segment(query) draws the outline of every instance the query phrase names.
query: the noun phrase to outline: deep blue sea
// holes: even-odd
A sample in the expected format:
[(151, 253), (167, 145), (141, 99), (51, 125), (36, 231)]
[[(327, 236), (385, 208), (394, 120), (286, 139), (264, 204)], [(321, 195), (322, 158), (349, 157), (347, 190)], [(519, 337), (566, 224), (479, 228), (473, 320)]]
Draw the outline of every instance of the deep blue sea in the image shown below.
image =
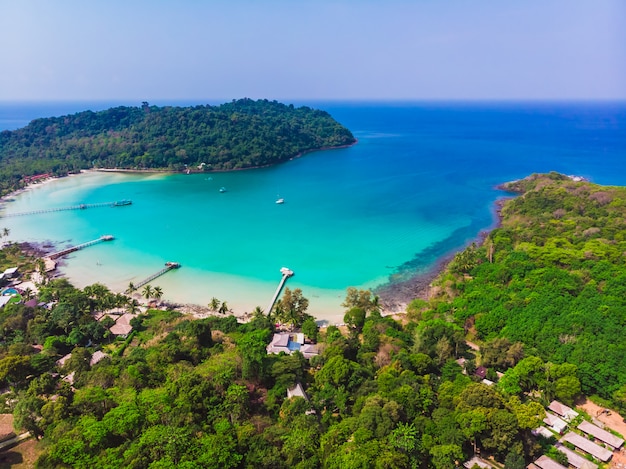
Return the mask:
[[(275, 167), (229, 173), (174, 175), (89, 174), (53, 181), (18, 196), (3, 209), (10, 212), (131, 198), (132, 207), (65, 212), (3, 220), (14, 240), (51, 241), (60, 245), (83, 242), (108, 233), (117, 236), (112, 245), (102, 244), (74, 254), (62, 269), (78, 287), (98, 281), (120, 290), (159, 269), (165, 260), (181, 261), (184, 267), (155, 281), (173, 301), (206, 304), (214, 295), (239, 311), (250, 310), (257, 305), (265, 308), (280, 277), (279, 268), (286, 265), (297, 273), (287, 285), (300, 288), (311, 301), (310, 312), (320, 318), (338, 320), (342, 315), (340, 304), (347, 286), (373, 288), (382, 283), (427, 270), (442, 256), (460, 248), (494, 223), (494, 201), (505, 195), (494, 186), (536, 172), (555, 171), (583, 176), (599, 184), (626, 185), (626, 102), (554, 103), (413, 103), (314, 102), (302, 104), (326, 110), (355, 134), (359, 143), (350, 148), (312, 153)], [(14, 129), (25, 125), (33, 118), (140, 103), (0, 103), (0, 129)], [(277, 196), (285, 198), (285, 205), (275, 205)], [(163, 103), (152, 104), (205, 104), (201, 102)], [(218, 188), (227, 186), (228, 192), (220, 195)]]

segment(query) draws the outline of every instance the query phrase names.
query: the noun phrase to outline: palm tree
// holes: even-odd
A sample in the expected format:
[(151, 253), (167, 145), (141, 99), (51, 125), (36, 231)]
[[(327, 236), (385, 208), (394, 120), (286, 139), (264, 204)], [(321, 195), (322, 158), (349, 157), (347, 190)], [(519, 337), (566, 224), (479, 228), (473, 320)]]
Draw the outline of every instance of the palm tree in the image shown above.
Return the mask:
[(216, 312), (220, 307), (220, 303), (222, 302), (215, 297), (213, 297), (210, 301), (209, 305), (208, 306), (211, 311)]
[(148, 300), (152, 297), (153, 293), (153, 289), (152, 289), (151, 285), (147, 284), (148, 285), (145, 285), (142, 291), (142, 296), (143, 296)]
[(218, 312), (221, 314), (225, 314), (229, 312), (229, 310), (226, 302), (224, 301), (219, 308)]
[(129, 282), (127, 289), (126, 288), (125, 293), (130, 295), (131, 294), (136, 290), (136, 288), (133, 282)]
[(129, 299), (126, 305), (127, 307), (127, 312), (131, 314), (136, 314), (139, 310), (139, 302), (135, 299)]
[(2, 237), (8, 237), (10, 234), (10, 229), (9, 229), (5, 227), (2, 230)]
[(27, 299), (25, 300), (30, 300), (33, 296), (33, 292), (31, 288), (29, 287), (27, 287), (23, 292), (23, 296)]
[(153, 288), (152, 295), (157, 301), (158, 302), (159, 302), (163, 295), (163, 291), (161, 287), (159, 286), (157, 286)]

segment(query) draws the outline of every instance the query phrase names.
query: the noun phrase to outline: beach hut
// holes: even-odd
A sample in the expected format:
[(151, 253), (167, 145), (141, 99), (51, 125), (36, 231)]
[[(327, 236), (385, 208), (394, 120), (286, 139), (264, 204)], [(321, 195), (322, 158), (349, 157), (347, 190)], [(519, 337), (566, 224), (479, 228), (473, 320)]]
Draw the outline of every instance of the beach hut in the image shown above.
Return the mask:
[(610, 446), (615, 449), (621, 448), (624, 443), (623, 439), (618, 437), (603, 429), (598, 427), (587, 421), (583, 421), (578, 427), (578, 429), (589, 435), (593, 436), (597, 440)]
[(548, 407), (552, 411), (568, 422), (570, 421), (580, 414), (569, 407), (555, 400), (553, 400)]
[(606, 462), (610, 460), (613, 454), (613, 452), (602, 447), (582, 436), (572, 432), (568, 432), (560, 441), (570, 443), (580, 450), (589, 454), (602, 462)]
[(543, 455), (534, 462), (535, 465), (541, 469), (567, 469), (566, 467), (562, 465), (548, 457), (544, 455)]

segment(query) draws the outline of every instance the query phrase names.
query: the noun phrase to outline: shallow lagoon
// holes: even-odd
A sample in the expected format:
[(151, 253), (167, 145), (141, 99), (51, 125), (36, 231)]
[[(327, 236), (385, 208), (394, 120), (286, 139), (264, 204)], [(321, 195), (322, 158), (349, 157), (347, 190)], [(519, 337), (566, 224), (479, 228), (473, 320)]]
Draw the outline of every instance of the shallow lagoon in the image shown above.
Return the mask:
[[(496, 184), (535, 172), (555, 170), (569, 174), (579, 174), (605, 184), (626, 184), (625, 105), (574, 104), (496, 105), (424, 104), (319, 104), (352, 130), (360, 142), (351, 148), (313, 153), (274, 167), (228, 173), (161, 175), (105, 173), (91, 173), (52, 181), (17, 196), (4, 210), (13, 212), (132, 198), (133, 206), (60, 212), (4, 219), (13, 240), (50, 241), (62, 246), (84, 242), (109, 233), (117, 239), (71, 254), (62, 269), (78, 287), (99, 281), (118, 291), (162, 268), (165, 261), (178, 261), (184, 266), (151, 283), (163, 287), (167, 300), (205, 304), (215, 295), (239, 312), (267, 306), (280, 278), (279, 269), (285, 265), (296, 272), (286, 285), (301, 288), (311, 301), (310, 312), (319, 318), (339, 321), (342, 315), (341, 303), (347, 286), (372, 288), (392, 278), (427, 270), (439, 257), (463, 245), (493, 224), (493, 202), (504, 194), (493, 188)], [(279, 196), (286, 200), (282, 205), (274, 203)]]

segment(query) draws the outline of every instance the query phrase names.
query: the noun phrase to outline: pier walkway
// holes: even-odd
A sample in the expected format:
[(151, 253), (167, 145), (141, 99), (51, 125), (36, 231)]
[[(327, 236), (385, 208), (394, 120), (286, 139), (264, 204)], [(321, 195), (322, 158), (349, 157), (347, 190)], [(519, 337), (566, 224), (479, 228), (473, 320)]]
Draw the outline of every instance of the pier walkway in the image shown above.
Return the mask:
[(71, 253), (95, 244), (105, 241), (110, 241), (115, 238), (111, 235), (104, 235), (97, 239), (65, 249), (45, 256), (44, 261), (46, 257), (47, 259), (53, 260), (64, 256)]
[(132, 200), (119, 200), (121, 201), (87, 204), (82, 204), (71, 206), (38, 210), (5, 214), (0, 217), (7, 218), (21, 216), (40, 214), (57, 212), (62, 211), (76, 210), (80, 210), (92, 208), (105, 207), (118, 207), (123, 206), (132, 205)]
[(272, 309), (278, 298), (282, 289), (288, 278), (294, 275), (293, 271), (283, 266), (280, 270), (282, 277), (280, 282), (271, 301), (271, 302), (266, 311), (268, 315), (271, 313)]
[(165, 262), (165, 268), (161, 270), (141, 281), (135, 285), (135, 289), (139, 289), (153, 280), (162, 275), (173, 269), (177, 269), (181, 267), (181, 264), (174, 262)]

